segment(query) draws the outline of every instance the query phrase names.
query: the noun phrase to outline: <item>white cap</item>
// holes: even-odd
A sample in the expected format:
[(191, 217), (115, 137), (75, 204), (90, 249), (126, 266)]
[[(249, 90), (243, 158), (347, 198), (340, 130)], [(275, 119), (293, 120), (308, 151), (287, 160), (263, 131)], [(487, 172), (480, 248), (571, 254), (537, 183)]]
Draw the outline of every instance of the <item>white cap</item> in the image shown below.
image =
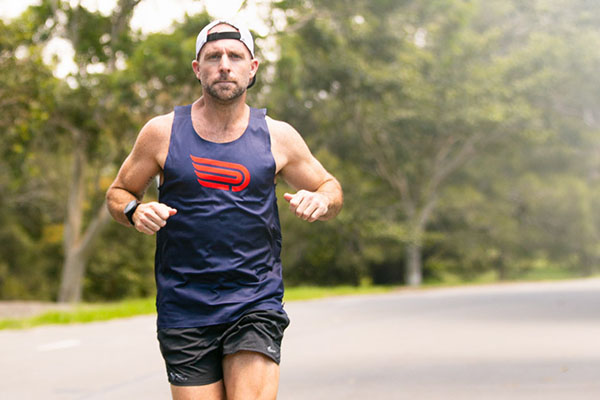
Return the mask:
[[(254, 47), (252, 35), (248, 29), (241, 24), (232, 22), (227, 20), (215, 20), (203, 28), (197, 37), (196, 44), (196, 59), (200, 51), (205, 44), (209, 41), (224, 39), (236, 39), (241, 41), (249, 50), (254, 59)], [(238, 30), (238, 32), (221, 32), (209, 34), (208, 33), (213, 27), (220, 24), (226, 24), (231, 26)]]

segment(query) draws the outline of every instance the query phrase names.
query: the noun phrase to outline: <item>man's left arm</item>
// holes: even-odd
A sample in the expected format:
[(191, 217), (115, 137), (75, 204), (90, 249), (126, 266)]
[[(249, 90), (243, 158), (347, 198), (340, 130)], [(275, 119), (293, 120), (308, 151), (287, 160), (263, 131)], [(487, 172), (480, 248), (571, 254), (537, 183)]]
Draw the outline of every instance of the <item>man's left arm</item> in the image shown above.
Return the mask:
[(269, 119), (269, 127), (272, 138), (272, 149), (276, 162), (279, 175), (288, 183), (298, 191), (293, 194), (285, 192), (284, 197), (290, 204), (290, 210), (300, 218), (309, 222), (331, 219), (339, 213), (343, 204), (343, 192), (340, 184), (322, 165), (312, 154), (299, 133), (289, 124)]

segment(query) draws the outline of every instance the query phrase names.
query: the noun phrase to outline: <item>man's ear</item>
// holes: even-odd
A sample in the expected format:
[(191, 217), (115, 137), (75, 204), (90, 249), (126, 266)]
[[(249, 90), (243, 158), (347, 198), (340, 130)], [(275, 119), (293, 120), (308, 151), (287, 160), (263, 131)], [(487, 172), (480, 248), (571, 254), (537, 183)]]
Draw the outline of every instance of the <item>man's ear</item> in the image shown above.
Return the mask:
[(196, 77), (199, 79), (199, 63), (197, 59), (196, 59), (192, 61), (192, 68)]
[(255, 58), (251, 60), (251, 72), (250, 79), (254, 78), (256, 76), (259, 65), (259, 61)]

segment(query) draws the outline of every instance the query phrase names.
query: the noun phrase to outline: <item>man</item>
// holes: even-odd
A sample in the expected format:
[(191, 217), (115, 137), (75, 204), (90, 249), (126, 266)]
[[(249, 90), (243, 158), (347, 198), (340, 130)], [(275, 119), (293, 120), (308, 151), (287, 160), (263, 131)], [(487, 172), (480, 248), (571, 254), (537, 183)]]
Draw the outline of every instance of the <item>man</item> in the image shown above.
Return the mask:
[[(192, 68), (203, 89), (203, 95), (191, 105), (175, 108), (174, 112), (151, 119), (141, 130), (131, 153), (124, 162), (107, 195), (109, 211), (117, 221), (147, 234), (157, 234), (156, 266), (158, 324), (158, 336), (174, 399), (275, 399), (278, 387), (281, 338), (289, 322), (282, 305), (283, 291), (280, 256), (281, 238), (275, 191), (275, 178), (281, 177), (299, 191), (283, 195), (295, 216), (307, 221), (327, 220), (337, 215), (342, 206), (342, 191), (339, 184), (312, 155), (302, 138), (289, 124), (266, 117), (264, 110), (250, 108), (246, 103), (246, 91), (254, 82), (259, 63), (255, 57), (252, 36), (246, 28), (230, 22), (215, 21), (204, 28), (197, 37), (196, 56)], [(141, 203), (146, 187), (157, 174), (160, 178), (159, 202)]]

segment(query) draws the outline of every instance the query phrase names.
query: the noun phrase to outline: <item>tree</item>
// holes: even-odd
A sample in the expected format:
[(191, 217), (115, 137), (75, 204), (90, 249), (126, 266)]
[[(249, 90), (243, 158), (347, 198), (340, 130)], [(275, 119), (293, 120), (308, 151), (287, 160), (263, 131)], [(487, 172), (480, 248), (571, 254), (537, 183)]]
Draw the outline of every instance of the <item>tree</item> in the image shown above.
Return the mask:
[[(86, 262), (90, 255), (96, 238), (110, 219), (105, 205), (101, 202), (103, 191), (99, 184), (103, 177), (102, 166), (113, 161), (114, 149), (110, 150), (110, 141), (124, 129), (131, 129), (131, 120), (124, 110), (114, 103), (115, 96), (111, 93), (108, 77), (115, 72), (117, 62), (130, 42), (129, 22), (133, 9), (140, 0), (120, 0), (112, 15), (106, 17), (97, 12), (91, 12), (80, 5), (67, 2), (45, 0), (38, 6), (31, 6), (13, 25), (29, 28), (21, 45), (37, 52), (51, 37), (61, 37), (69, 41), (74, 48), (77, 71), (65, 81), (58, 82), (52, 90), (53, 99), (52, 112), (47, 114), (45, 129), (48, 133), (44, 139), (55, 147), (54, 157), (47, 157), (55, 163), (45, 172), (52, 174), (52, 170), (67, 161), (71, 163), (71, 169), (53, 182), (55, 199), (62, 199), (61, 189), (65, 188), (68, 194), (65, 199), (63, 244), (64, 260), (58, 300), (72, 302), (81, 300), (81, 290)], [(90, 66), (103, 66), (103, 73), (90, 73)], [(67, 176), (67, 186), (62, 186), (63, 176)]]
[(110, 218), (105, 203), (101, 204), (83, 230), (84, 202), (86, 195), (86, 168), (91, 145), (104, 133), (115, 128), (105, 121), (110, 112), (110, 94), (103, 91), (101, 85), (102, 79), (90, 79), (87, 66), (101, 62), (105, 64), (105, 76), (114, 73), (119, 52), (128, 43), (129, 23), (134, 8), (141, 0), (120, 0), (111, 16), (107, 17), (89, 11), (80, 5), (71, 8), (65, 3), (56, 2), (53, 6), (51, 18), (57, 18), (60, 11), (66, 13), (67, 21), (62, 33), (72, 44), (76, 53), (75, 59), (78, 71), (74, 76), (77, 88), (73, 90), (70, 99), (77, 99), (77, 103), (64, 104), (66, 113), (55, 123), (71, 134), (73, 147), (71, 174), (65, 224), (64, 241), (65, 258), (58, 301), (63, 302), (78, 302), (81, 298), (85, 267), (95, 240)]
[[(595, 38), (593, 9), (588, 2), (531, 5), (518, 2), (445, 0), (432, 2), (400, 1), (365, 2), (315, 1), (308, 2), (280, 2), (281, 7), (295, 7), (293, 12), (287, 10), (288, 26), (282, 34), (281, 58), (278, 62), (280, 80), (286, 82), (276, 102), (295, 112), (304, 131), (327, 131), (328, 137), (308, 138), (328, 148), (343, 160), (361, 164), (365, 170), (381, 179), (397, 200), (384, 214), (396, 221), (396, 229), (388, 229), (404, 247), (405, 283), (419, 286), (423, 275), (423, 249), (440, 203), (450, 187), (461, 184), (462, 173), (474, 159), (481, 158), (501, 147), (513, 150), (520, 136), (549, 130), (543, 123), (559, 106), (568, 112), (573, 110), (571, 105), (565, 107), (563, 96), (545, 96), (539, 87), (528, 85), (535, 82), (545, 88), (570, 70), (559, 64), (580, 57), (554, 52), (554, 58), (539, 59), (534, 56), (541, 39), (548, 38), (553, 45), (567, 46), (582, 32), (586, 38)], [(595, 121), (595, 112), (590, 106), (598, 103), (594, 90), (583, 90), (589, 95), (580, 102), (588, 106), (574, 109)], [(568, 23), (561, 22), (565, 8), (570, 9)], [(541, 62), (551, 62), (551, 69), (540, 69)], [(489, 171), (488, 179), (497, 179), (498, 171)], [(572, 53), (584, 54), (591, 46), (583, 47)], [(564, 114), (552, 122), (566, 122)], [(583, 67), (593, 70), (594, 61)], [(585, 77), (595, 83), (589, 74)]]
[(600, 65), (600, 54), (597, 50), (600, 38), (593, 10), (594, 5), (584, 2), (572, 2), (567, 5), (558, 3), (523, 12), (530, 22), (516, 21), (515, 25), (527, 27), (520, 40), (522, 46), (512, 59), (507, 61), (504, 75), (511, 77), (513, 97), (530, 106), (529, 128), (511, 136), (511, 140), (485, 154), (464, 172), (463, 181), (471, 182), (470, 189), (463, 186), (448, 189), (456, 206), (460, 195), (465, 207), (459, 208), (446, 201), (439, 219), (434, 224), (445, 229), (449, 238), (435, 257), (439, 269), (445, 263), (454, 269), (471, 270), (477, 261), (495, 269), (499, 278), (515, 278), (542, 270), (561, 275), (589, 275), (598, 270), (598, 221), (594, 210), (598, 203), (598, 150), (600, 146), (596, 116), (600, 99), (597, 93), (600, 82), (595, 72)]
[[(54, 208), (48, 198), (49, 191), (46, 182), (54, 172), (45, 173), (49, 162), (42, 156), (43, 152), (53, 152), (53, 147), (41, 139), (47, 132), (47, 123), (53, 111), (53, 92), (58, 82), (44, 64), (38, 52), (24, 48), (23, 43), (31, 40), (31, 33), (21, 24), (6, 24), (0, 21), (0, 67), (3, 71), (0, 77), (0, 127), (2, 138), (0, 145), (0, 219), (0, 248), (2, 255), (0, 263), (0, 298), (49, 298), (55, 288), (50, 277), (56, 273), (54, 265), (46, 260), (60, 251), (60, 234), (56, 235), (52, 227), (45, 224), (45, 215)], [(35, 152), (36, 147), (43, 151)]]
[(504, 93), (494, 93), (498, 79), (493, 79), (490, 56), (485, 50), (495, 38), (494, 33), (474, 32), (470, 24), (477, 8), (471, 3), (445, 1), (423, 6), (414, 2), (383, 2), (374, 4), (357, 0), (351, 8), (340, 2), (314, 2), (310, 19), (290, 34), (299, 43), (299, 53), (313, 55), (302, 59), (303, 66), (298, 69), (305, 96), (318, 103), (311, 111), (313, 120), (329, 120), (330, 131), (338, 133), (326, 143), (339, 155), (359, 160), (387, 184), (398, 200), (395, 218), (401, 222), (398, 239), (405, 244), (405, 281), (413, 286), (421, 283), (421, 253), (427, 225), (435, 209), (442, 186), (486, 142), (492, 141), (503, 131), (499, 123), (505, 115), (506, 105)]

